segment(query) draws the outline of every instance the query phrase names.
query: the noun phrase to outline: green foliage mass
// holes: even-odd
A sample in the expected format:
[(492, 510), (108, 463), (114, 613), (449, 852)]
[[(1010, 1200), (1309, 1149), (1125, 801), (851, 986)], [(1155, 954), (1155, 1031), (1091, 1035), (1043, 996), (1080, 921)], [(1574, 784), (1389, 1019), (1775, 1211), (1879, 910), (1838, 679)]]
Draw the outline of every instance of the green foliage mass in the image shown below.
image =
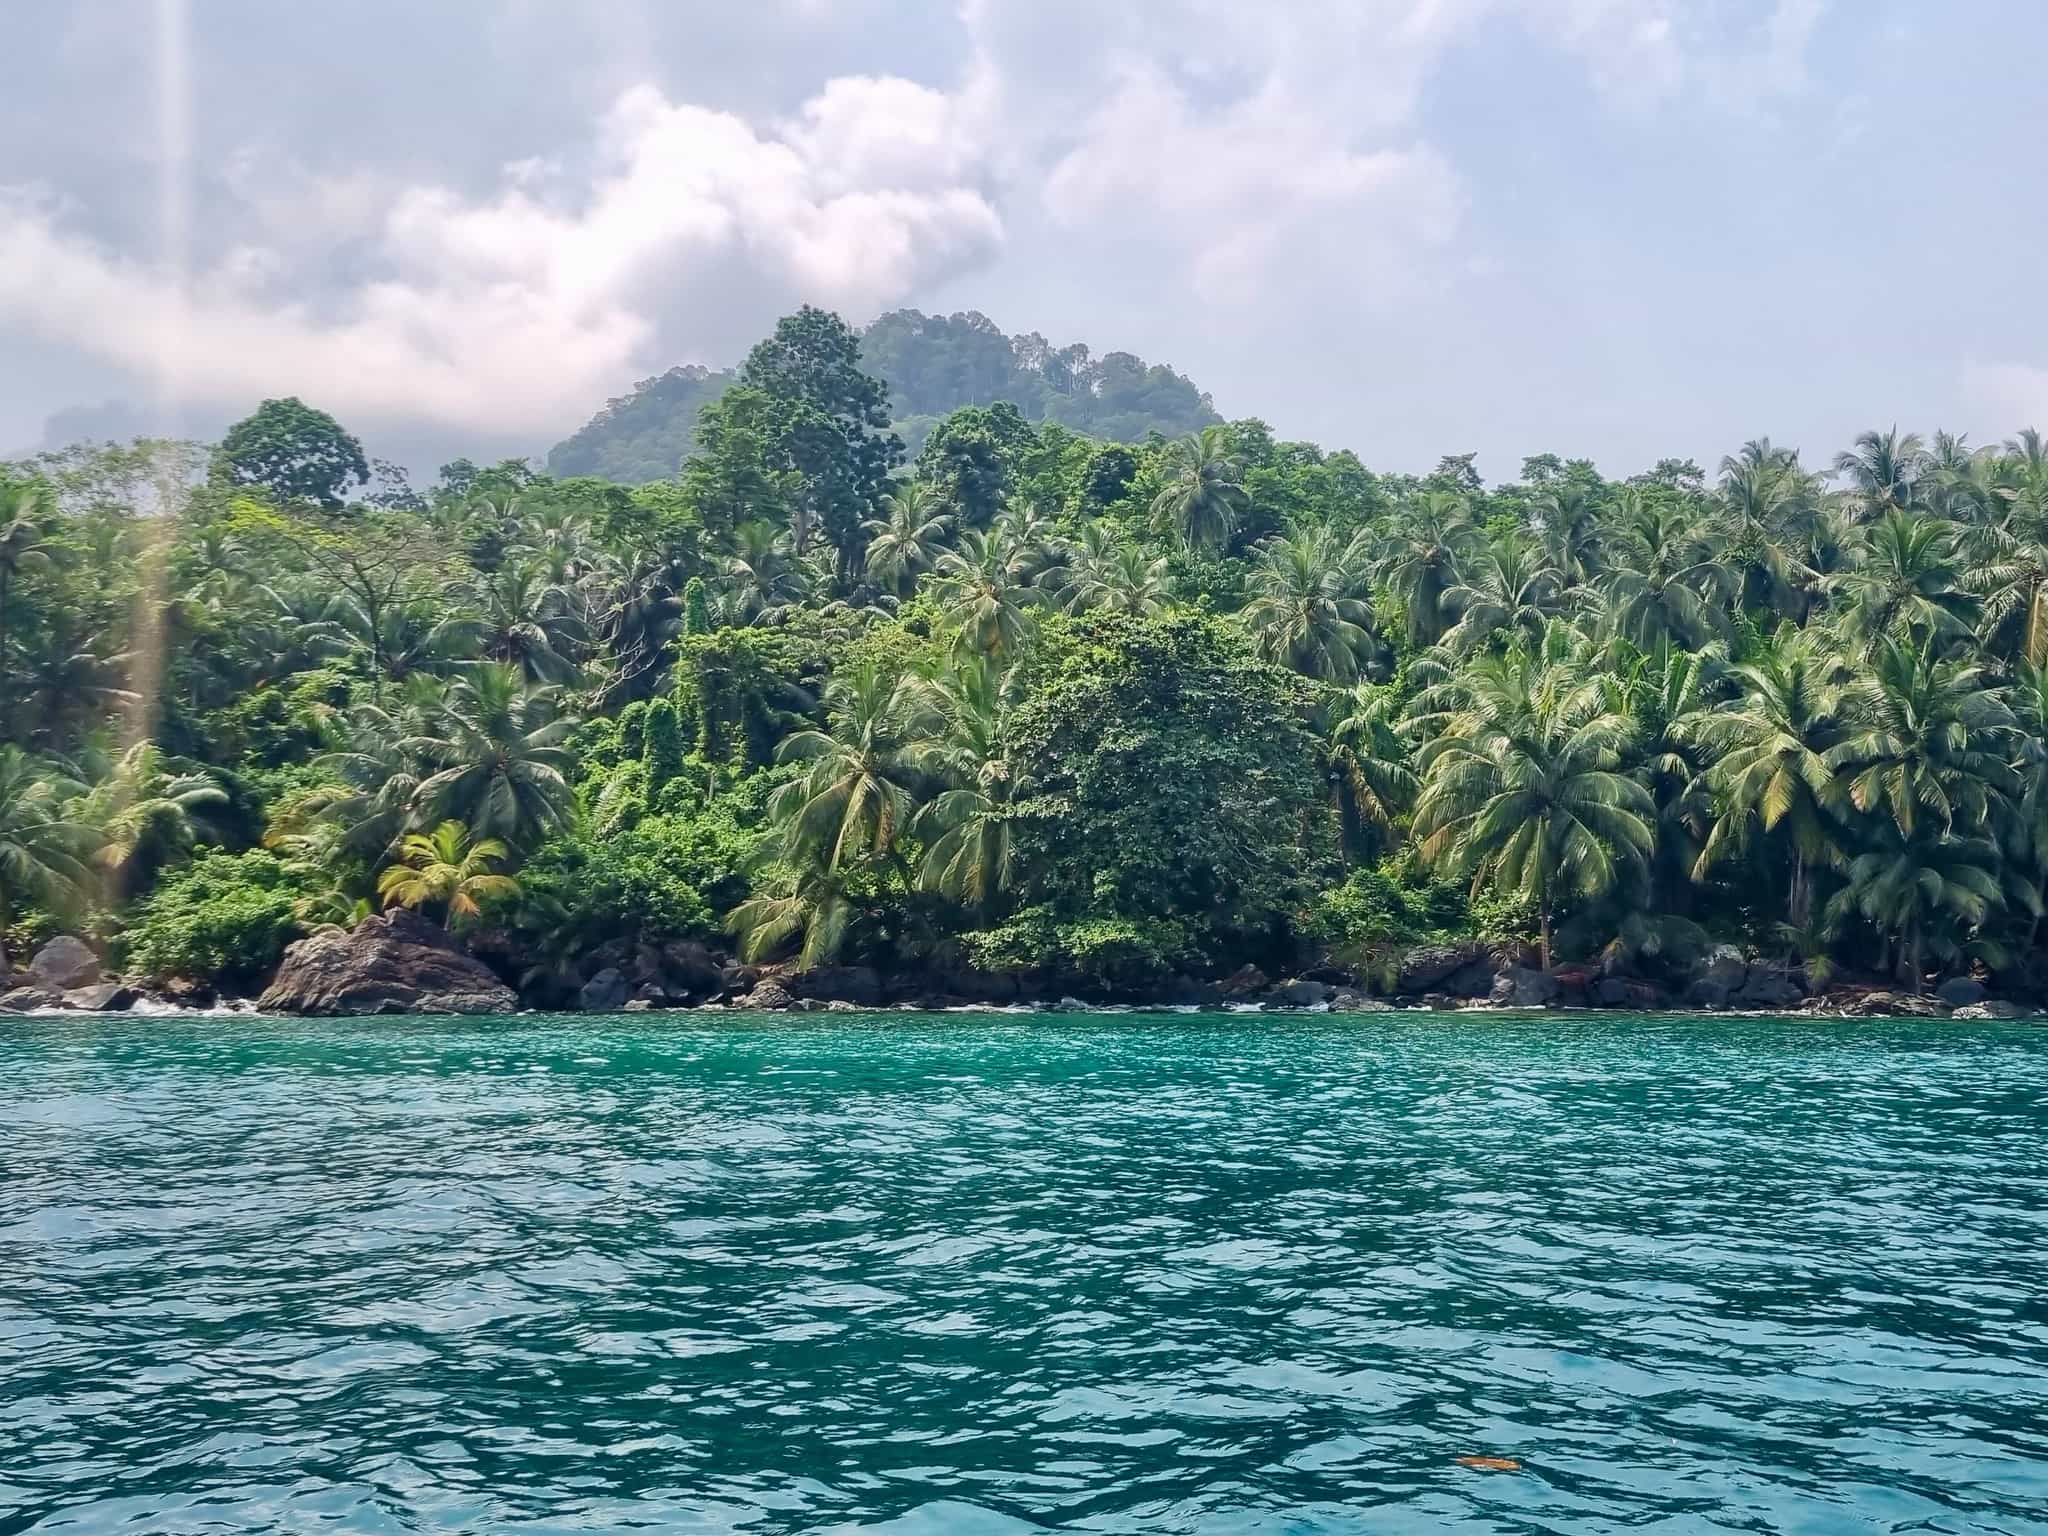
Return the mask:
[(327, 509), (339, 508), (350, 491), (369, 482), (370, 470), (359, 441), (331, 416), (292, 397), (264, 401), (253, 415), (234, 425), (223, 438), (216, 455), (217, 472), (234, 485), (263, 489), (283, 502), (306, 501)]
[(1019, 899), (1067, 918), (1166, 925), (1178, 951), (1213, 963), (1241, 951), (1266, 958), (1285, 920), (1336, 860), (1335, 821), (1316, 772), (1310, 691), (1297, 676), (1258, 661), (1224, 621), (1181, 612), (1146, 619), (1106, 613), (1048, 625), (1027, 671), (1032, 697), (1017, 710), (1006, 738), (1010, 773), (1021, 787), (1011, 811), (1022, 879)]
[(302, 930), (298, 911), (306, 890), (279, 858), (259, 849), (236, 854), (206, 850), (171, 875), (137, 907), (122, 942), (128, 964), (143, 974), (160, 978), (181, 977), (217, 981), (228, 986), (255, 986), (275, 967), (287, 943)]
[[(1004, 336), (980, 317), (886, 316), (864, 335), (808, 309), (782, 320), (713, 400), (710, 376), (669, 381), (699, 409), (647, 484), (458, 459), (417, 491), (297, 401), (269, 402), (219, 444), (86, 445), (0, 468), (0, 919), (17, 935), (122, 935), (134, 965), (252, 985), (297, 924), (348, 921), (387, 900), (430, 910), (559, 997), (624, 947), (715, 942), (764, 962), (1026, 971), (1045, 985), (1140, 993), (1255, 963), (1273, 975), (1328, 962), (1374, 974), (1391, 946), (1465, 934), (1533, 943), (1546, 957), (1655, 961), (1725, 939), (1918, 987), (1963, 966), (2022, 981), (2042, 971), (2048, 865), (2048, 446), (2032, 431), (1995, 446), (1871, 431), (1823, 470), (1760, 438), (1706, 471), (1671, 459), (1624, 481), (1556, 454), (1489, 488), (1465, 454), (1409, 477), (1215, 414), (1185, 380), (1134, 360)], [(653, 401), (631, 400), (616, 415), (658, 440)], [(929, 418), (912, 461), (892, 425)]]
[(705, 406), (716, 400), (732, 382), (732, 373), (686, 364), (637, 383), (630, 394), (610, 400), (591, 421), (547, 453), (549, 473), (562, 477), (592, 476), (628, 485), (668, 479), (676, 475), (695, 447), (698, 416)]

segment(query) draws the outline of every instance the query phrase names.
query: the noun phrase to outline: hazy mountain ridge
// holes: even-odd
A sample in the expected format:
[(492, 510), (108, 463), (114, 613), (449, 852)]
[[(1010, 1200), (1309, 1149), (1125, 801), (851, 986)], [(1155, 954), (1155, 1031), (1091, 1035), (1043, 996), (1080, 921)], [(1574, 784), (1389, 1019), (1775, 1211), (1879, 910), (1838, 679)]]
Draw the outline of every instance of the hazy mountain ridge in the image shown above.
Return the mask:
[[(1208, 394), (1175, 370), (1118, 350), (1096, 357), (1085, 343), (1055, 347), (1037, 332), (1009, 336), (978, 311), (939, 316), (908, 309), (884, 314), (861, 334), (862, 364), (888, 383), (893, 419), (913, 455), (938, 419), (959, 407), (1011, 400), (1031, 422), (1049, 421), (1106, 441), (1141, 441), (1153, 432), (1175, 437), (1221, 421)], [(629, 485), (672, 476), (694, 445), (697, 415), (731, 383), (737, 370), (714, 370), (692, 363), (643, 380), (628, 394), (610, 400), (589, 423), (548, 451), (548, 471), (558, 476), (593, 475)]]

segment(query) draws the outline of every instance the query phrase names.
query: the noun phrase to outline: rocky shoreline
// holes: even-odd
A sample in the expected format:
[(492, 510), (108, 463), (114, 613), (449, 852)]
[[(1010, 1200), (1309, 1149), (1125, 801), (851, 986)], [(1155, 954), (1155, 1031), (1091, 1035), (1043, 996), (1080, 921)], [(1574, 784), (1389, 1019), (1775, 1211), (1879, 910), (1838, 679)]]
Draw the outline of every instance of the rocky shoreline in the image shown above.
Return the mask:
[(226, 1009), (292, 1016), (483, 1015), (533, 1010), (593, 1012), (1128, 1009), (1263, 1010), (1333, 1013), (1566, 1010), (1861, 1017), (1899, 1016), (2012, 1019), (2041, 1016), (2031, 997), (2000, 996), (1981, 978), (1957, 975), (1917, 993), (1877, 978), (1836, 977), (1816, 990), (1799, 968), (1720, 946), (1680, 974), (1640, 974), (1611, 965), (1535, 967), (1528, 953), (1474, 942), (1417, 946), (1388, 963), (1373, 986), (1351, 971), (1329, 967), (1275, 980), (1251, 965), (1215, 982), (1186, 977), (1131, 995), (1090, 994), (1052, 977), (947, 970), (891, 975), (862, 965), (793, 969), (740, 965), (704, 945), (685, 943), (611, 957), (569, 995), (535, 999), (516, 990), (486, 945), (477, 952), (409, 912), (366, 918), (352, 930), (328, 929), (293, 944), (267, 987), (255, 998), (225, 999), (201, 984), (108, 976), (97, 953), (80, 939), (61, 936), (40, 948), (25, 969), (0, 975), (0, 1012), (159, 1013)]

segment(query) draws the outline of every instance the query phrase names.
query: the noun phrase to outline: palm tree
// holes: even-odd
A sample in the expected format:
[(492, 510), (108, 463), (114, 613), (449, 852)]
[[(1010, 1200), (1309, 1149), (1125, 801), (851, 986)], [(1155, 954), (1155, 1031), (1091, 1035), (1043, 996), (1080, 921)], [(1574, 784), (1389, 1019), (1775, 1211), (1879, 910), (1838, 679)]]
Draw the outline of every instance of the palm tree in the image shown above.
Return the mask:
[(1434, 644), (1441, 638), (1448, 624), (1444, 598), (1460, 581), (1459, 566), (1476, 539), (1468, 503), (1453, 492), (1433, 491), (1424, 493), (1396, 515), (1394, 529), (1381, 548), (1376, 574), (1404, 603), (1408, 617), (1408, 641), (1413, 648)]
[(1412, 802), (1419, 784), (1406, 746), (1399, 734), (1394, 690), (1360, 682), (1348, 690), (1333, 695), (1323, 707), (1320, 720), (1324, 771), (1337, 807), (1347, 847), (1359, 848), (1369, 831), (1389, 845), (1397, 841), (1401, 819)]
[(726, 928), (739, 937), (739, 958), (749, 963), (760, 961), (781, 948), (791, 938), (802, 935), (795, 959), (798, 970), (808, 970), (838, 957), (859, 915), (845, 872), (808, 866), (799, 870), (780, 870), (758, 895), (736, 906), (726, 919)]
[(482, 614), (478, 647), (484, 658), (516, 667), (528, 684), (557, 684), (572, 681), (578, 673), (577, 651), (588, 641), (588, 631), (570, 609), (565, 589), (550, 583), (537, 565), (502, 566), (480, 589)]
[(918, 759), (934, 718), (929, 696), (917, 678), (890, 673), (871, 660), (832, 680), (826, 692), (829, 730), (801, 730), (784, 739), (777, 760), (808, 765), (800, 776), (780, 786), (768, 802), (772, 817), (784, 830), (783, 862), (792, 869), (819, 868), (835, 873), (857, 862), (877, 861), (893, 854), (897, 840), (916, 809), (916, 788), (922, 777)]
[(146, 884), (164, 866), (188, 855), (202, 840), (220, 841), (223, 832), (212, 816), (229, 804), (228, 796), (213, 775), (200, 769), (181, 769), (153, 742), (142, 740), (112, 760), (96, 759), (94, 779), (80, 806), (80, 818), (96, 828), (100, 839), (95, 859), (107, 875), (114, 894), (125, 897)]
[(1244, 466), (1231, 450), (1227, 429), (1217, 424), (1175, 442), (1167, 450), (1164, 461), (1164, 481), (1151, 506), (1156, 527), (1177, 534), (1186, 546), (1219, 548), (1226, 544), (1249, 505), (1249, 495), (1242, 484)]
[(1550, 966), (1553, 914), (1561, 901), (1601, 896), (1629, 873), (1643, 873), (1653, 847), (1655, 807), (1647, 790), (1624, 772), (1632, 731), (1626, 718), (1608, 707), (1601, 688), (1564, 663), (1545, 663), (1517, 652), (1475, 661), (1459, 683), (1465, 702), (1443, 733), (1424, 746), (1419, 760), (1422, 784), (1413, 822), (1419, 853), (1432, 866), (1471, 875), (1475, 894), (1493, 884), (1533, 901), (1539, 913), (1541, 963)]
[(1927, 641), (1916, 645), (1889, 638), (1879, 641), (1871, 671), (1850, 685), (1844, 696), (1848, 733), (1826, 753), (1827, 766), (1848, 775), (1848, 798), (1860, 812), (1887, 812), (1902, 838), (1912, 840), (1924, 819), (1939, 834), (1978, 835), (2006, 810), (2019, 786), (2004, 751), (2016, 723), (1999, 690), (1988, 685), (1982, 668), (1966, 661), (1938, 659)]
[(501, 663), (481, 663), (451, 685), (439, 717), (424, 734), (402, 744), (437, 769), (419, 783), (413, 801), (415, 816), (432, 822), (459, 818), (479, 838), (497, 838), (516, 850), (527, 847), (562, 821), (571, 802), (567, 774), (573, 762), (563, 743), (575, 723), (559, 715), (553, 688), (527, 689), (517, 669)]
[(1942, 641), (1969, 633), (1977, 614), (1978, 602), (1961, 588), (1952, 527), (1902, 511), (1890, 511), (1872, 527), (1858, 563), (1828, 581), (1829, 589), (1844, 598), (1843, 627), (1845, 639), (1865, 643), (1889, 636), (1923, 636)]
[(1718, 495), (1719, 514), (1724, 524), (1728, 564), (1738, 575), (1740, 600), (1747, 606), (1772, 606), (1787, 617), (1802, 618), (1806, 604), (1804, 589), (1811, 575), (1801, 555), (1821, 499), (1817, 480), (1802, 468), (1797, 451), (1775, 447), (1768, 439), (1756, 439), (1721, 462)]
[(1033, 611), (1047, 601), (1044, 590), (1028, 585), (1018, 572), (1015, 547), (998, 532), (970, 530), (961, 535), (958, 547), (941, 555), (936, 565), (940, 596), (961, 645), (997, 656), (1012, 655), (1030, 633)]
[(1009, 679), (986, 657), (967, 657), (935, 679), (930, 701), (936, 714), (932, 737), (922, 762), (948, 785), (918, 812), (911, 827), (927, 847), (919, 879), (925, 888), (983, 912), (1014, 882), (1016, 871), (1009, 813), (1020, 789), (1002, 752), (1001, 735)]
[(1098, 609), (1135, 616), (1147, 616), (1162, 610), (1168, 599), (1168, 560), (1163, 556), (1154, 557), (1134, 543), (1117, 538), (1107, 525), (1097, 520), (1084, 526), (1078, 543), (1069, 551), (1071, 562), (1063, 588), (1065, 607), (1074, 612)]
[(1361, 594), (1365, 589), (1362, 537), (1341, 546), (1326, 528), (1273, 536), (1260, 544), (1259, 559), (1247, 581), (1255, 596), (1243, 612), (1260, 654), (1315, 679), (1347, 685), (1355, 681), (1377, 648), (1371, 607)]
[(1694, 519), (1681, 504), (1631, 488), (1624, 492), (1617, 528), (1608, 535), (1613, 558), (1600, 583), (1613, 628), (1647, 653), (1667, 641), (1696, 648), (1726, 637), (1730, 626), (1724, 603), (1732, 594), (1733, 576), (1724, 562), (1724, 541)]
[(18, 678), (25, 684), (16, 696), (25, 717), (22, 733), (27, 739), (53, 742), (72, 738), (106, 721), (116, 711), (139, 703), (139, 696), (121, 683), (128, 656), (102, 654), (94, 630), (80, 613), (69, 607), (53, 607), (27, 635), (20, 638), (8, 683)]
[(1454, 654), (1466, 654), (1488, 647), (1499, 638), (1533, 644), (1541, 638), (1550, 621), (1563, 607), (1558, 574), (1523, 537), (1510, 532), (1490, 543), (1468, 561), (1464, 579), (1444, 593), (1446, 606), (1459, 615), (1456, 624), (1443, 636), (1443, 644)]
[(0, 481), (0, 670), (6, 670), (10, 597), (14, 583), (22, 574), (47, 569), (51, 559), (44, 548), (40, 520), (50, 514), (52, 504), (46, 489), (36, 482)]
[(1702, 881), (1717, 864), (1748, 853), (1753, 834), (1780, 835), (1790, 844), (1793, 865), (1786, 909), (1791, 925), (1803, 928), (1812, 920), (1812, 872), (1844, 863), (1842, 820), (1849, 805), (1846, 787), (1826, 755), (1838, 741), (1845, 667), (1816, 634), (1793, 629), (1788, 623), (1748, 662), (1732, 669), (1729, 677), (1741, 692), (1723, 708), (1692, 714), (1686, 727), (1713, 760), (1708, 774), (1720, 811), (1693, 866), (1693, 879)]
[[(1977, 837), (1902, 832), (1888, 820), (1881, 827), (1877, 847), (1858, 855), (1849, 865), (1845, 885), (1827, 905), (1829, 932), (1836, 932), (1851, 914), (1861, 916), (1884, 935), (1898, 934), (1897, 975), (1917, 992), (1924, 988), (1926, 958), (1951, 961), (1963, 954), (1966, 933), (1979, 928), (2004, 897), (1994, 871), (1997, 850), (1990, 841)], [(1987, 946), (1987, 958), (1999, 958)]]
[(1631, 720), (1643, 756), (1637, 772), (1655, 803), (1657, 836), (1648, 894), (1659, 912), (1684, 913), (1690, 903), (1693, 870), (1713, 826), (1715, 805), (1706, 771), (1707, 754), (1696, 726), (1710, 714), (1709, 692), (1726, 666), (1726, 652), (1717, 644), (1693, 651), (1678, 648), (1667, 638), (1609, 685), (1610, 701)]
[(2003, 840), (2015, 870), (2022, 873), (2033, 895), (2027, 904), (2035, 916), (2026, 938), (2026, 949), (2031, 951), (2038, 931), (2040, 907), (2048, 898), (2048, 667), (2022, 662), (2008, 695), (2015, 722), (2013, 765), (2017, 785), (2012, 797), (2012, 813), (2003, 830)]
[(452, 670), (462, 656), (474, 653), (478, 623), (471, 615), (447, 612), (442, 604), (417, 597), (377, 608), (373, 623), (369, 609), (350, 596), (338, 605), (332, 619), (351, 638), (370, 669), (374, 694), (381, 696), (387, 682), (402, 683), (418, 673), (445, 673)]
[(778, 614), (801, 601), (811, 584), (784, 530), (762, 519), (742, 523), (733, 530), (733, 551), (725, 562), (725, 577), (735, 597), (742, 622), (752, 622)]
[(1979, 646), (1996, 657), (2017, 659), (2036, 668), (2048, 662), (2048, 475), (2039, 481), (2000, 490), (1993, 513), (1963, 526), (1957, 536), (1956, 549), (1965, 566), (1959, 584), (1982, 604), (1976, 632)]
[(498, 898), (517, 898), (520, 888), (518, 881), (491, 868), (508, 855), (505, 845), (493, 837), (473, 841), (462, 822), (447, 819), (434, 827), (430, 833), (410, 833), (401, 841), (397, 862), (385, 869), (378, 879), (378, 893), (386, 907), (398, 906), (410, 909), (433, 907), (443, 911), (445, 926), (451, 930), (480, 916), (483, 902)]
[(283, 848), (318, 824), (339, 829), (338, 853), (377, 861), (393, 850), (402, 834), (413, 827), (420, 786), (434, 766), (421, 748), (441, 719), (449, 685), (428, 674), (416, 674), (403, 685), (395, 707), (372, 703), (359, 704), (345, 719), (327, 718), (321, 723), (329, 746), (312, 763), (329, 781), (291, 795), (271, 812), (268, 845)]
[(928, 481), (913, 480), (897, 485), (888, 499), (886, 516), (863, 523), (870, 540), (866, 556), (867, 571), (899, 596), (915, 586), (917, 577), (934, 566), (951, 522), (942, 494)]
[(100, 842), (97, 830), (77, 813), (82, 786), (35, 762), (16, 745), (0, 745), (0, 938), (25, 901), (56, 909), (84, 899), (92, 880), (92, 856)]
[(1858, 435), (1853, 449), (1839, 454), (1834, 463), (1835, 472), (1848, 476), (1853, 505), (1858, 509), (1860, 522), (1900, 513), (1915, 504), (1917, 483), (1927, 467), (1927, 456), (1921, 439), (1915, 434), (1900, 434), (1895, 426), (1886, 432), (1867, 431)]
[(1541, 494), (1533, 508), (1545, 552), (1566, 586), (1586, 585), (1595, 579), (1602, 569), (1602, 549), (1605, 539), (1594, 488), (1574, 479)]

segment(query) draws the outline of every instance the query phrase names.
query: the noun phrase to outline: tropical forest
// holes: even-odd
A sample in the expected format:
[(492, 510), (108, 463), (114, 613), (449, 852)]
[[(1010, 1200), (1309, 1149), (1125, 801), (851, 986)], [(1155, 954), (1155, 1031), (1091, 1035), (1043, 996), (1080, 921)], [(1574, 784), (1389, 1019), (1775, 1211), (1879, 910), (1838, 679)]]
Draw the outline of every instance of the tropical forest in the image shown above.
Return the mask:
[[(1321, 1002), (1442, 993), (1515, 1001), (1788, 1002), (1844, 985), (1911, 999), (1947, 985), (2031, 999), (2048, 983), (2048, 441), (2030, 430), (1998, 443), (1880, 426), (1820, 454), (1755, 438), (1709, 466), (1671, 458), (1616, 479), (1586, 460), (1539, 454), (1493, 485), (1456, 453), (1417, 477), (1231, 420), (1171, 369), (910, 313), (863, 334), (809, 308), (782, 320), (729, 375), (681, 369), (614, 403), (547, 461), (452, 462), (418, 485), (311, 401), (269, 399), (215, 442), (86, 443), (0, 466), (0, 926), (13, 963), (68, 937), (136, 986), (187, 999), (254, 997), (293, 945), (404, 920), (538, 1008), (793, 1000)], [(1765, 993), (1712, 981), (1728, 958)], [(1476, 959), (1492, 988), (1451, 984)]]

